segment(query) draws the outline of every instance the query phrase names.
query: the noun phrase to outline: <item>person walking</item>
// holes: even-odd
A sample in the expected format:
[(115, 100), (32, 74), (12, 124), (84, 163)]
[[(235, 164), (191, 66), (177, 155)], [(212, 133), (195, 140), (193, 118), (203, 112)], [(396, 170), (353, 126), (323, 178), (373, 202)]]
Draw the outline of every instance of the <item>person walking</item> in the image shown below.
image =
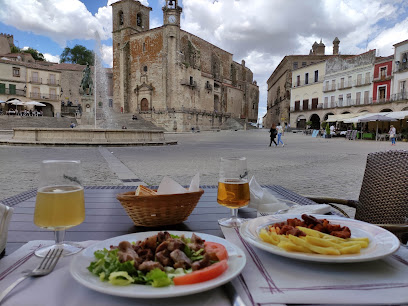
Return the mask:
[(281, 138), (282, 138), (283, 130), (283, 128), (279, 122), (277, 127), (276, 127), (278, 139), (277, 144), (278, 146), (280, 142), (281, 144), (282, 142), (282, 147), (284, 147), (284, 144)]
[(270, 142), (269, 146), (271, 146), (272, 142), (277, 146), (277, 144), (275, 140), (277, 133), (276, 127), (275, 124), (272, 124), (272, 125), (269, 132), (270, 134)]
[(392, 145), (396, 145), (396, 128), (392, 125), (391, 124), (389, 132), (389, 136), (391, 140)]

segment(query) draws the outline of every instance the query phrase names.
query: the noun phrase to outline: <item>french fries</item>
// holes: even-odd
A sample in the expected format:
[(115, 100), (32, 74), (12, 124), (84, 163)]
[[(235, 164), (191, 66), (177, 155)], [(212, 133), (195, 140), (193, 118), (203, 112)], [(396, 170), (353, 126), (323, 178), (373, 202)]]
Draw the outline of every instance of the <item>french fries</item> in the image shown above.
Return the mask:
[(136, 190), (135, 195), (138, 196), (146, 196), (157, 195), (157, 192), (151, 189), (150, 189), (143, 185), (139, 185), (137, 189)]
[(299, 226), (298, 229), (304, 232), (307, 235), (298, 237), (293, 235), (279, 235), (273, 226), (269, 230), (265, 229), (261, 229), (259, 236), (263, 241), (279, 247), (287, 251), (294, 252), (314, 253), (318, 254), (329, 255), (355, 254), (359, 253), (362, 248), (368, 247), (369, 243), (369, 239), (364, 237), (362, 238), (349, 238), (345, 239), (333, 236), (311, 229)]

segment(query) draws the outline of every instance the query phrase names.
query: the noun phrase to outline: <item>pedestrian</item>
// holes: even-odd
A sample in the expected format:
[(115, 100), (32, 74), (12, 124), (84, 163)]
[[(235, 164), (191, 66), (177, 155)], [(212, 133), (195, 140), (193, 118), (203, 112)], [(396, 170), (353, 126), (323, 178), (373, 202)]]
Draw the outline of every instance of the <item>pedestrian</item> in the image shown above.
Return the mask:
[(76, 126), (74, 122), (71, 122), (70, 127), (70, 128), (74, 128)]
[(273, 124), (272, 125), (269, 132), (270, 134), (270, 145), (268, 146), (271, 146), (272, 142), (277, 146), (277, 144), (275, 140), (277, 133), (276, 126), (277, 125)]
[(392, 124), (390, 127), (389, 133), (392, 144), (392, 145), (396, 145), (396, 129)]
[(283, 130), (283, 128), (279, 122), (277, 127), (276, 127), (278, 139), (277, 144), (278, 146), (281, 142), (282, 143), (282, 147), (284, 147), (284, 144), (281, 138), (282, 138)]

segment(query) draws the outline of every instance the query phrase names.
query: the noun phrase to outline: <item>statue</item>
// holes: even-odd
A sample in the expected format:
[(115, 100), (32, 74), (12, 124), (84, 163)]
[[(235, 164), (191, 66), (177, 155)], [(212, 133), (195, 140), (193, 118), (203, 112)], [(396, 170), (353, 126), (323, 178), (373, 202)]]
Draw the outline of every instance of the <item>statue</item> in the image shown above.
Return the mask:
[[(81, 90), (83, 94), (92, 95), (93, 82), (91, 76), (91, 70), (88, 62), (87, 65), (85, 69), (83, 71), (83, 77), (80, 86), (80, 92), (81, 94)], [(89, 87), (89, 93), (87, 90)]]

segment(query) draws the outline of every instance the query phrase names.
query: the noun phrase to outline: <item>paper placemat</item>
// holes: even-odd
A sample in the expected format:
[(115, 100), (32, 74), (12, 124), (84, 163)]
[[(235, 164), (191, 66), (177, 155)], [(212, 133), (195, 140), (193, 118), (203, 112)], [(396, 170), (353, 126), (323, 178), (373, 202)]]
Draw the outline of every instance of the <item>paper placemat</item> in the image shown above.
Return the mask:
[[(123, 305), (179, 305), (183, 306), (196, 305), (231, 305), (231, 304), (221, 287), (201, 293), (177, 298), (155, 299), (143, 299), (125, 298), (103, 294), (87, 288), (75, 281), (72, 277), (69, 271), (69, 266), (72, 259), (75, 255), (61, 258), (54, 270), (51, 274), (37, 278), (28, 278), (18, 285), (3, 301), (2, 306), (28, 305), (49, 306), (62, 305), (66, 306), (71, 305), (75, 306), (80, 305), (104, 305), (108, 306)], [(41, 247), (52, 244), (52, 241), (40, 241), (39, 240), (29, 242), (10, 255), (0, 260), (0, 292), (4, 291), (9, 285), (22, 276), (22, 271), (36, 267), (41, 260), (34, 255), (35, 250)], [(77, 243), (85, 247), (91, 245), (94, 241)]]
[(247, 263), (241, 275), (232, 281), (235, 288), (248, 305), (267, 305), (276, 303), (303, 304), (398, 304), (408, 303), (408, 246), (403, 246), (395, 253), (383, 259), (369, 262), (341, 264), (317, 263), (296, 260), (272, 254), (257, 248), (247, 243), (240, 235), (238, 229), (221, 227), (226, 239), (240, 247), (245, 253), (247, 257)]

